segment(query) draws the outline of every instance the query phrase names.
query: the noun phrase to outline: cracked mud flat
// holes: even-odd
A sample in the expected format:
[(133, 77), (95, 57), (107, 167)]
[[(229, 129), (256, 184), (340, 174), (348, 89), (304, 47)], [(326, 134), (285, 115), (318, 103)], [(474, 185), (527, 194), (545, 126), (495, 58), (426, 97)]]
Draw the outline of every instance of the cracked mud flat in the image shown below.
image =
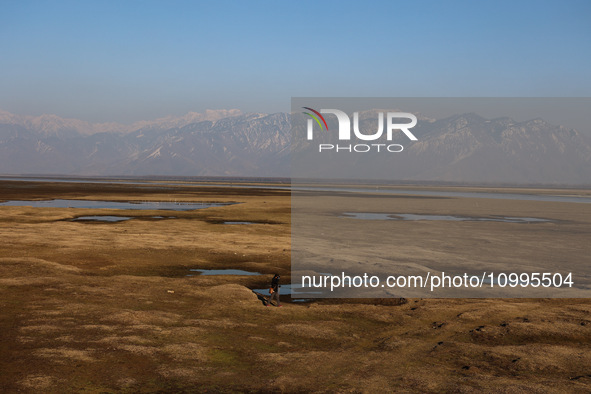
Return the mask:
[[(136, 220), (114, 223), (86, 223), (69, 221), (76, 216), (125, 214), (124, 210), (0, 207), (0, 392), (69, 392), (312, 391), (377, 392), (388, 390), (419, 392), (461, 391), (518, 392), (585, 392), (591, 390), (591, 301), (583, 299), (446, 299), (411, 299), (397, 306), (395, 300), (330, 300), (301, 304), (284, 302), (284, 308), (264, 308), (250, 288), (264, 288), (274, 272), (280, 273), (285, 283), (290, 282), (290, 195), (285, 191), (251, 189), (181, 186), (168, 189), (111, 185), (3, 182), (0, 188), (0, 199), (69, 198), (123, 200), (239, 202), (243, 204), (176, 213), (177, 218), (163, 221)], [(569, 221), (567, 239), (580, 245), (572, 254), (585, 253), (591, 229), (590, 207), (579, 204), (550, 205), (549, 215)], [(442, 203), (450, 214), (483, 214), (466, 199), (421, 201), (410, 196), (399, 200), (402, 209), (441, 213)], [(522, 224), (507, 236), (505, 222), (487, 228), (491, 241), (481, 246), (489, 248), (509, 237), (530, 236), (540, 241), (557, 236), (550, 226), (536, 228), (535, 238)], [(184, 276), (191, 269), (237, 269), (260, 272), (263, 276)], [(433, 239), (423, 252), (414, 247), (413, 254), (446, 253), (445, 239)], [(453, 242), (477, 255), (480, 243), (458, 237)], [(440, 234), (446, 223), (434, 223), (428, 234)], [(501, 201), (498, 206), (513, 211), (519, 202)], [(158, 216), (160, 211), (135, 211), (133, 215)], [(254, 222), (247, 226), (227, 226), (226, 221)], [(560, 253), (568, 253), (568, 243)]]

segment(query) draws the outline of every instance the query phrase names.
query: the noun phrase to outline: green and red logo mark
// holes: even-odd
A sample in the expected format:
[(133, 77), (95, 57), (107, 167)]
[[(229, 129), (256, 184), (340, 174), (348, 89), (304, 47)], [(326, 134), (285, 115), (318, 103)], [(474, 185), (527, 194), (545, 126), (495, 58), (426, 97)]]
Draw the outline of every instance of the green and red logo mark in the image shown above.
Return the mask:
[(327, 123), (323, 116), (322, 117), (321, 113), (309, 107), (301, 107), (308, 110), (314, 113), (315, 114), (312, 114), (308, 112), (302, 112), (307, 115), (308, 115), (314, 119), (318, 124), (322, 131), (324, 128), (319, 120), (321, 119), (328, 132), (328, 128)]

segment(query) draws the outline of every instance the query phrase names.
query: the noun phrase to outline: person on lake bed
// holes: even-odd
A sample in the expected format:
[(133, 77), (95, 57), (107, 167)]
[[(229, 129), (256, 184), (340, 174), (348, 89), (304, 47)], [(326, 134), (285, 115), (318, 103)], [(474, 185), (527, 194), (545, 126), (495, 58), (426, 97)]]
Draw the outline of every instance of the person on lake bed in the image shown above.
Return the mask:
[(269, 290), (270, 294), (271, 294), (268, 301), (264, 306), (268, 306), (275, 298), (276, 302), (276, 306), (279, 307), (281, 306), (280, 299), (280, 286), (279, 284), (280, 276), (279, 274), (275, 274), (271, 282), (271, 286)]

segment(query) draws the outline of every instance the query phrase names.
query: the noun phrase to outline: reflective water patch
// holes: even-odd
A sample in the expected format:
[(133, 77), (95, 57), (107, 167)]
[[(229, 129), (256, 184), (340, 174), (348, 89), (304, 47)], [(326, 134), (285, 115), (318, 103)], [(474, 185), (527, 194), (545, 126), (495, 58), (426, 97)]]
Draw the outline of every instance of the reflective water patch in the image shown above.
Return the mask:
[(363, 212), (359, 213), (345, 212), (340, 218), (345, 218), (367, 220), (392, 220), (415, 221), (425, 220), (430, 221), (491, 221), (496, 222), (519, 223), (552, 222), (551, 220), (539, 218), (523, 217), (507, 217), (503, 216), (487, 217), (468, 217), (445, 215), (406, 214), (372, 213), (367, 213)]
[(261, 275), (260, 273), (256, 272), (252, 272), (236, 269), (221, 269), (217, 270), (195, 269), (190, 269), (190, 271), (195, 272), (200, 272), (202, 276), (203, 275), (247, 275), (251, 276), (256, 275)]
[(147, 201), (130, 201), (126, 202), (91, 200), (77, 200), (56, 199), (52, 200), (13, 200), (1, 203), (0, 206), (26, 206), (44, 208), (73, 208), (96, 209), (116, 209), (139, 210), (166, 210), (185, 211), (230, 205), (236, 203), (223, 203), (205, 202), (201, 203), (185, 202), (169, 202)]
[(111, 222), (117, 222), (124, 221), (132, 219), (132, 217), (110, 216), (83, 216), (72, 219), (72, 221), (90, 221)]

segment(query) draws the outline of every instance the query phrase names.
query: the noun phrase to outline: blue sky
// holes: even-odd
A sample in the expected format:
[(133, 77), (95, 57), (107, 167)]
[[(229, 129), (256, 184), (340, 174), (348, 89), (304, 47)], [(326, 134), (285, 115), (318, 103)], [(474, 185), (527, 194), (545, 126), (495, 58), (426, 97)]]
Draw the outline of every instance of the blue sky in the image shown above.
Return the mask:
[(92, 121), (112, 121), (127, 122), (208, 109), (237, 108), (244, 111), (267, 112), (289, 111), (291, 96), (412, 96), (416, 97), (449, 96), (591, 96), (591, 1), (320, 1), (46, 1), (0, 0), (0, 108), (14, 113), (34, 115), (49, 113)]

